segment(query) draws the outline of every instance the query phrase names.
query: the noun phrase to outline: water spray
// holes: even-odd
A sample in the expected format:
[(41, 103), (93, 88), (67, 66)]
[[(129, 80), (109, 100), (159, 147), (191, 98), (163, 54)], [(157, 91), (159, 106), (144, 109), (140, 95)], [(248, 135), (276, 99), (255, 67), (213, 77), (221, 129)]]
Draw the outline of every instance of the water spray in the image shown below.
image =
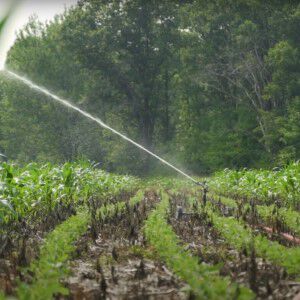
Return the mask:
[(8, 160), (7, 156), (1, 153), (0, 154), (0, 161), (2, 158), (3, 161), (7, 161)]
[(5, 71), (12, 77), (22, 82), (31, 88), (44, 94), (60, 103), (65, 106), (72, 109), (72, 110), (76, 111), (82, 115), (95, 122), (102, 127), (108, 130), (134, 145), (160, 161), (164, 164), (171, 168), (193, 182), (198, 185), (203, 186), (204, 190), (206, 190), (206, 184), (199, 182), (190, 176), (164, 159), (157, 155), (138, 143), (124, 135), (118, 131), (104, 123), (103, 121), (87, 112), (74, 105), (67, 100), (60, 97), (52, 93), (47, 89), (43, 87), (37, 85), (30, 80), (24, 77), (19, 75), (12, 71), (5, 69)]

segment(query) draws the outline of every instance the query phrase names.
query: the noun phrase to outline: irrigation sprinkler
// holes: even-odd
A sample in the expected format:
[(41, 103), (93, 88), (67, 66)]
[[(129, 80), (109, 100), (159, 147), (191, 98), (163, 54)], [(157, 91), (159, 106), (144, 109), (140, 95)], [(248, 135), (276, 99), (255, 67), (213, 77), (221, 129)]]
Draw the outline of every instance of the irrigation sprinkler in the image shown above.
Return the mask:
[(201, 184), (203, 188), (203, 194), (202, 201), (204, 206), (206, 206), (207, 199), (208, 187), (207, 182), (205, 181)]
[(206, 184), (204, 181), (203, 183), (199, 182), (189, 175), (164, 159), (151, 151), (140, 144), (131, 139), (105, 123), (100, 119), (96, 117), (76, 106), (69, 101), (58, 96), (54, 94), (47, 89), (43, 87), (39, 86), (30, 80), (24, 77), (19, 75), (11, 70), (5, 69), (5, 72), (10, 76), (26, 85), (30, 88), (42, 93), (66, 107), (70, 108), (75, 111), (98, 124), (103, 128), (106, 129), (142, 150), (174, 170), (178, 173), (182, 175), (196, 184), (202, 186), (204, 194), (206, 200), (207, 187), (206, 189)]

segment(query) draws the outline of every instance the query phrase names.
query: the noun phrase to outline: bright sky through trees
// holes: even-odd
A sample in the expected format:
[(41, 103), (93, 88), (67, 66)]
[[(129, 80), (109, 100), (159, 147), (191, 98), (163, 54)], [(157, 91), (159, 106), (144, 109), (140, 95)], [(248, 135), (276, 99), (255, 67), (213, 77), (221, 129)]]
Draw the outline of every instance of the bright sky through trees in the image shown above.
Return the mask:
[[(16, 37), (16, 32), (22, 28), (28, 21), (29, 17), (33, 15), (37, 15), (40, 20), (43, 21), (51, 20), (55, 15), (64, 11), (65, 7), (69, 7), (77, 2), (77, 0), (45, 0), (41, 1), (37, 0), (18, 0), (20, 1), (15, 1), (17, 4), (13, 14), (6, 27), (4, 30), (3, 34), (0, 38), (0, 68), (1, 70), (4, 66), (7, 52), (14, 42)], [(14, 2), (11, 0), (0, 0), (0, 18), (4, 16), (7, 12), (10, 6)]]

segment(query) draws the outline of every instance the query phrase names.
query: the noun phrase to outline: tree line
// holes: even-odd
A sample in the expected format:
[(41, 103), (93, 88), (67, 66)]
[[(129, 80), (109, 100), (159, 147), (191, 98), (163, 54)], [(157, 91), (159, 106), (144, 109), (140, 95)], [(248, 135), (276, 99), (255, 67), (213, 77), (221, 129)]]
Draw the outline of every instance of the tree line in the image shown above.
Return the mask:
[[(300, 8), (298, 1), (222, 0), (205, 1), (111, 0), (80, 0), (77, 5), (56, 16), (51, 22), (41, 23), (37, 17), (32, 17), (18, 36), (8, 55), (7, 66), (74, 103), (138, 142), (173, 162), (196, 173), (208, 173), (221, 168), (266, 167), (281, 165), (300, 158), (300, 53), (299, 48)], [(145, 174), (156, 171), (158, 165), (144, 153), (80, 116), (10, 78), (2, 71), (0, 78), (0, 150), (10, 158), (24, 162), (33, 160), (58, 162), (86, 158), (99, 162), (105, 168), (112, 171)]]

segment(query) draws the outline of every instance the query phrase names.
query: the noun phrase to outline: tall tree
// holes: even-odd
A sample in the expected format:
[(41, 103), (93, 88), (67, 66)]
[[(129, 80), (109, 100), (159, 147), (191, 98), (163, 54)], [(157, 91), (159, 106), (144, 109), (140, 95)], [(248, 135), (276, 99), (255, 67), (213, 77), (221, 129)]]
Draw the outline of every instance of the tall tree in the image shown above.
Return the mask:
[[(299, 96), (299, 6), (298, 1), (220, 0), (208, 1), (178, 1), (137, 0), (127, 1), (83, 0), (70, 10), (58, 16), (51, 23), (43, 24), (33, 17), (20, 33), (8, 56), (8, 66), (60, 95), (70, 99), (84, 109), (98, 116), (113, 127), (170, 159), (197, 172), (207, 172), (226, 167), (258, 167), (283, 163), (299, 158), (299, 139), (300, 135)], [(71, 160), (83, 156), (102, 162), (105, 168), (116, 171), (143, 174), (152, 163), (145, 154), (76, 114), (53, 103), (47, 98), (1, 76), (0, 97), (0, 148), (21, 160)]]

